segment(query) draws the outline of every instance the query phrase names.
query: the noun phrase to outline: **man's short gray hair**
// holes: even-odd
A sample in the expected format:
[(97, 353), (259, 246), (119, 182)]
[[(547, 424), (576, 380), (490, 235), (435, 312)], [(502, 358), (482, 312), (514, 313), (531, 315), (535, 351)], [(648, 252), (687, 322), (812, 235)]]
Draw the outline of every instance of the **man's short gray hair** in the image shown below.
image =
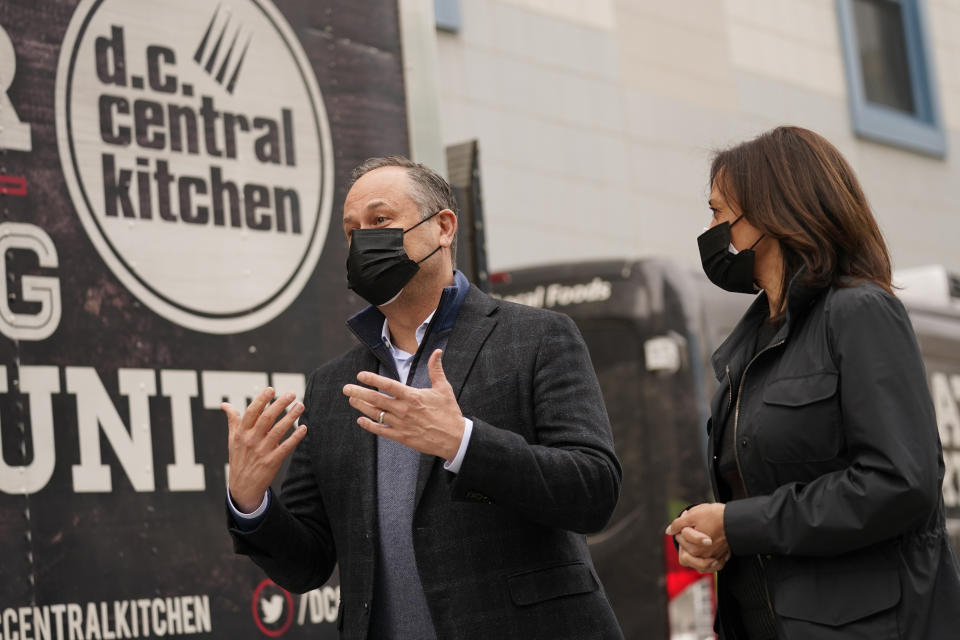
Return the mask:
[(369, 158), (356, 167), (351, 173), (351, 185), (364, 175), (376, 169), (393, 166), (406, 168), (413, 189), (410, 195), (417, 205), (422, 219), (447, 208), (459, 216), (459, 207), (452, 188), (444, 178), (426, 166), (399, 155), (390, 156)]

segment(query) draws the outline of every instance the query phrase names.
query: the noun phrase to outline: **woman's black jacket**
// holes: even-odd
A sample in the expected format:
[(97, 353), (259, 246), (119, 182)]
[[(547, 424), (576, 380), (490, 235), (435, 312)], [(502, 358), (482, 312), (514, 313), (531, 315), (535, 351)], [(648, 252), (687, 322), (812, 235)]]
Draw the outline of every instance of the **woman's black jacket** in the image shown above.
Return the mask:
[[(715, 449), (729, 412), (734, 412), (736, 458), (748, 497), (727, 503), (723, 524), (733, 554), (760, 557), (780, 640), (854, 639), (960, 639), (960, 566), (947, 538), (941, 492), (944, 467), (935, 416), (918, 347), (909, 319), (899, 300), (871, 282), (817, 290), (793, 283), (789, 291), (786, 321), (768, 346), (753, 354), (756, 331), (769, 308), (765, 293), (760, 295), (711, 361), (720, 384), (711, 406), (709, 457), (713, 487), (718, 492)], [(720, 638), (736, 639), (735, 627), (724, 622), (727, 606), (721, 570), (719, 613)]]

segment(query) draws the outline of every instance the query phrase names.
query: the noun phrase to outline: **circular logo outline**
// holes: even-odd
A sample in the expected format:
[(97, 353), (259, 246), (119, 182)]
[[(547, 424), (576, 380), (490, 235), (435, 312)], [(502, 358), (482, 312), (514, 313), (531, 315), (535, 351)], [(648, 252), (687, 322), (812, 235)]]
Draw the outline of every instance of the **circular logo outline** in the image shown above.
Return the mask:
[(62, 40), (70, 45), (62, 48), (57, 68), (55, 106), (57, 140), (60, 162), (71, 199), (87, 235), (110, 270), (133, 295), (161, 317), (187, 328), (206, 333), (221, 334), (239, 333), (262, 326), (280, 314), (299, 296), (317, 264), (327, 235), (332, 209), (334, 171), (332, 141), (326, 110), (314, 72), (298, 39), (281, 13), (269, 0), (249, 0), (273, 26), (297, 65), (297, 71), (305, 85), (319, 136), (320, 158), (318, 211), (307, 248), (293, 272), (271, 297), (249, 308), (229, 313), (215, 313), (188, 308), (160, 293), (131, 268), (106, 236), (95, 214), (79, 174), (74, 146), (72, 122), (70, 116), (74, 69), (79, 49), (88, 26), (95, 13), (106, 0), (81, 0)]
[[(270, 637), (278, 637), (284, 634), (289, 629), (292, 624), (294, 616), (294, 603), (292, 595), (287, 591), (269, 579), (264, 579), (255, 589), (252, 600), (252, 612), (255, 623), (261, 632)], [(259, 597), (264, 588), (271, 585), (281, 590), (288, 605), (289, 614), (286, 621), (280, 628), (273, 630), (267, 629), (261, 619), (258, 611)]]

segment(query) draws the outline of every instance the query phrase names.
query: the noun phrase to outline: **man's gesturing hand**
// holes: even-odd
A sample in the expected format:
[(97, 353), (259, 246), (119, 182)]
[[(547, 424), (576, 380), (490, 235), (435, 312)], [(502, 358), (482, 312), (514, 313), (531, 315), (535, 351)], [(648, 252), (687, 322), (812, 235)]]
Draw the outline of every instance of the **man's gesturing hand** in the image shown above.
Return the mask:
[(221, 409), (227, 414), (229, 433), (228, 443), (229, 455), (229, 491), (235, 505), (242, 513), (252, 513), (261, 504), (264, 494), (274, 479), (283, 461), (304, 437), (307, 430), (305, 425), (299, 425), (287, 439), (282, 439), (305, 409), (302, 403), (295, 403), (283, 418), (277, 421), (280, 415), (295, 398), (293, 393), (285, 393), (272, 402), (276, 392), (271, 388), (265, 388), (242, 413), (229, 403), (221, 403)]
[(352, 384), (346, 384), (342, 391), (349, 399), (350, 404), (365, 415), (357, 420), (359, 425), (372, 433), (394, 440), (419, 451), (453, 461), (459, 449), (464, 430), (464, 420), (451, 386), (445, 376), (441, 361), (442, 352), (438, 349), (431, 354), (428, 364), (431, 388), (420, 389), (407, 386), (395, 380), (369, 372), (360, 372), (357, 377), (359, 382), (377, 388), (372, 389)]

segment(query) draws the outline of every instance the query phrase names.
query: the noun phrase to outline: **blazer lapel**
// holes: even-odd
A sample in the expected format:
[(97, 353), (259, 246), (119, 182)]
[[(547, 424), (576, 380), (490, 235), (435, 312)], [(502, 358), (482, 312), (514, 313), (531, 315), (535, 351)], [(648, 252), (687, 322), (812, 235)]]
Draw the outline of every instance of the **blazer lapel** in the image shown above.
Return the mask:
[(452, 331), (443, 354), (442, 361), (444, 372), (453, 389), (455, 396), (460, 397), (465, 381), (482, 347), (497, 323), (494, 314), (499, 305), (497, 301), (471, 286)]
[[(500, 304), (472, 285), (459, 312), (442, 357), (443, 371), (453, 389), (455, 397), (459, 398), (468, 375), (482, 347), (497, 324), (494, 313)], [(435, 466), (443, 464), (439, 458), (431, 455), (421, 454), (415, 498), (414, 509), (418, 506), (425, 487)]]
[[(356, 419), (362, 414), (350, 406), (350, 423), (347, 427), (352, 435), (344, 440), (350, 450), (344, 450), (342, 454), (355, 459), (355, 468), (359, 470), (358, 481), (353, 488), (353, 493), (360, 508), (361, 531), (377, 531), (377, 463), (377, 436), (356, 424)], [(356, 374), (361, 371), (378, 372), (378, 360), (375, 355), (365, 348), (360, 354), (351, 370)]]

